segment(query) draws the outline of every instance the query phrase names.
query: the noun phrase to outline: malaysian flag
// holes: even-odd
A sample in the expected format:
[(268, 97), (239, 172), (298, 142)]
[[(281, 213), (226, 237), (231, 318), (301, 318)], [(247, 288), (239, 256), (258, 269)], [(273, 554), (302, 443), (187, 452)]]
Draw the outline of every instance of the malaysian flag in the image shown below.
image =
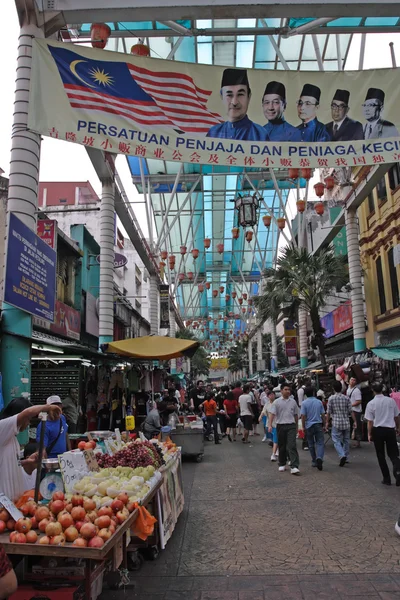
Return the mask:
[(198, 87), (190, 76), (176, 72), (156, 72), (124, 62), (104, 61), (88, 59), (72, 51), (62, 48), (48, 46), (57, 66), (71, 107), (89, 112), (98, 111), (117, 115), (132, 121), (139, 126), (150, 127), (159, 126), (170, 127), (186, 132), (203, 134), (207, 132), (214, 125), (223, 121), (219, 114), (208, 111), (206, 104), (212, 92)]

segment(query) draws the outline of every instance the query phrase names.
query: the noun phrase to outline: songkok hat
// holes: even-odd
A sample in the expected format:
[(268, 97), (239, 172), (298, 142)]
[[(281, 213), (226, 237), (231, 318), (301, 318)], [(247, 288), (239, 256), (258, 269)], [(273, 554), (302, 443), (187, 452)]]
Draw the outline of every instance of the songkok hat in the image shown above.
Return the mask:
[(264, 93), (264, 97), (267, 94), (275, 94), (279, 95), (284, 101), (286, 98), (286, 92), (285, 87), (282, 83), (275, 81), (270, 81), (266, 86)]
[(337, 89), (333, 98), (333, 100), (337, 100), (342, 102), (346, 104), (347, 105), (349, 101), (350, 93), (348, 90), (345, 90)]
[(46, 401), (47, 406), (48, 405), (57, 404), (62, 404), (62, 402), (61, 398), (57, 395), (53, 395), (49, 397), (48, 397)]
[(247, 74), (247, 70), (244, 69), (228, 68), (224, 70), (222, 78), (221, 87), (233, 85), (247, 85), (249, 88), (249, 83)]
[(367, 92), (367, 94), (365, 100), (373, 99), (377, 99), (384, 103), (385, 94), (381, 89), (375, 88), (369, 88)]
[(321, 92), (320, 88), (311, 84), (305, 84), (302, 91), (300, 95), (300, 97), (304, 96), (308, 96), (313, 97), (319, 102), (321, 94)]

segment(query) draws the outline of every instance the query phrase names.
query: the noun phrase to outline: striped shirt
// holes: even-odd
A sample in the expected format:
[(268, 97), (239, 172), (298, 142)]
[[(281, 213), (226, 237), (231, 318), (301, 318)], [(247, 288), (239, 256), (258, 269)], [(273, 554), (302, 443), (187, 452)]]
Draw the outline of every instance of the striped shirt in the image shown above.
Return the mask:
[(327, 410), (327, 414), (332, 417), (332, 426), (338, 429), (342, 430), (346, 429), (350, 429), (350, 418), (352, 410), (352, 406), (351, 401), (348, 397), (341, 393), (337, 393), (329, 397), (328, 402)]

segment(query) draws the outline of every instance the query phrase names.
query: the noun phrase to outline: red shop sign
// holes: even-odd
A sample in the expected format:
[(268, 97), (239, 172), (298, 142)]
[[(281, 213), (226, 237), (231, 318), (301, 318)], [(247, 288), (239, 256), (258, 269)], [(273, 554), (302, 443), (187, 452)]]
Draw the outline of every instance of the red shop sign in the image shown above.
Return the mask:
[(56, 249), (57, 220), (42, 219), (37, 221), (37, 235), (47, 244), (52, 248)]

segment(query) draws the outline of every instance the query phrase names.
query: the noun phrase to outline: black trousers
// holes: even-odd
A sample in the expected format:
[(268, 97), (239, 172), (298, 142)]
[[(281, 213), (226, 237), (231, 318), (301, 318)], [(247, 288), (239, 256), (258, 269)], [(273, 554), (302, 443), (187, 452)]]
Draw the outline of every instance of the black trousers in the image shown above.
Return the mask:
[(386, 445), (386, 452), (393, 465), (393, 472), (395, 479), (397, 473), (400, 473), (400, 467), (399, 450), (397, 444), (396, 433), (394, 428), (382, 427), (374, 427), (372, 431), (373, 439), (374, 444), (379, 465), (381, 469), (384, 480), (389, 481), (390, 479), (390, 474), (385, 455), (385, 443)]
[(206, 417), (207, 427), (206, 436), (208, 437), (211, 432), (211, 428), (213, 428), (214, 434), (214, 441), (215, 443), (219, 443), (218, 429), (217, 423), (218, 424), (217, 418), (216, 414), (215, 416), (208, 416)]
[(294, 424), (277, 424), (278, 443), (279, 451), (279, 466), (285, 466), (288, 458), (291, 462), (291, 468), (299, 468), (299, 457), (296, 444), (297, 426)]
[(77, 424), (69, 421), (67, 422), (68, 426), (68, 432), (69, 434), (73, 434), (77, 433)]

